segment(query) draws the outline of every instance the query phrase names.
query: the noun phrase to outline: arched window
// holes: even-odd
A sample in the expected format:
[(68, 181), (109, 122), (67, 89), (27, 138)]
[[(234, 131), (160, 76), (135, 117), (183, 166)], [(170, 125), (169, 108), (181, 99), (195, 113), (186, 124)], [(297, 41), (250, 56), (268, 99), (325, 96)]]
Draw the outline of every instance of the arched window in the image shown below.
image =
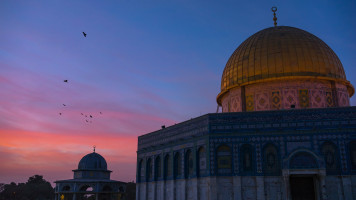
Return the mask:
[(248, 144), (243, 144), (240, 150), (241, 168), (241, 172), (246, 173), (252, 173), (254, 169), (253, 164), (253, 151), (252, 146)]
[(146, 180), (148, 181), (152, 180), (153, 169), (152, 165), (153, 165), (151, 158), (150, 157), (147, 161), (146, 168)]
[(180, 177), (182, 173), (182, 166), (181, 157), (179, 152), (177, 152), (174, 157), (174, 178)]
[(79, 189), (80, 191), (80, 193), (78, 197), (80, 199), (90, 199), (95, 198), (95, 194), (93, 194), (94, 189), (95, 188), (89, 185), (84, 185)]
[(164, 161), (164, 178), (166, 181), (167, 177), (173, 176), (172, 175), (172, 164), (171, 157), (168, 155), (166, 155)]
[(326, 171), (328, 174), (333, 173), (337, 173), (339, 168), (339, 159), (336, 146), (331, 142), (326, 142), (322, 145), (321, 150), (321, 154), (323, 155), (326, 169)]
[(269, 144), (265, 146), (263, 153), (263, 168), (264, 174), (269, 175), (279, 175), (280, 173), (280, 163), (277, 151), (277, 149), (273, 144)]
[(194, 168), (193, 158), (191, 150), (189, 150), (186, 152), (185, 159), (185, 178), (188, 178), (193, 176)]
[(206, 154), (205, 149), (204, 147), (200, 147), (198, 151), (197, 158), (198, 156), (197, 161), (198, 159), (197, 168), (198, 176), (202, 176), (206, 174)]
[(230, 174), (232, 171), (232, 162), (231, 149), (229, 146), (225, 145), (222, 145), (218, 147), (216, 152), (217, 156), (217, 173), (221, 175), (228, 174)]
[(311, 154), (307, 152), (298, 152), (290, 158), (289, 167), (291, 169), (313, 169), (318, 168), (318, 165), (316, 160), (314, 156)]
[(66, 193), (62, 194), (64, 198), (62, 199), (66, 200), (69, 199), (67, 200), (73, 199), (73, 194), (72, 193), (68, 193), (71, 189), (69, 185), (65, 185), (67, 186), (62, 187), (62, 191)]
[(350, 154), (351, 168), (352, 170), (356, 170), (356, 141), (353, 141), (349, 143)]
[(63, 187), (62, 190), (63, 191), (70, 191), (70, 186), (67, 185)]
[(160, 156), (157, 156), (155, 162), (155, 180), (156, 180), (160, 179), (162, 175), (161, 162)]
[(145, 174), (143, 165), (143, 161), (142, 158), (139, 162), (138, 167), (138, 182), (144, 181), (144, 176)]

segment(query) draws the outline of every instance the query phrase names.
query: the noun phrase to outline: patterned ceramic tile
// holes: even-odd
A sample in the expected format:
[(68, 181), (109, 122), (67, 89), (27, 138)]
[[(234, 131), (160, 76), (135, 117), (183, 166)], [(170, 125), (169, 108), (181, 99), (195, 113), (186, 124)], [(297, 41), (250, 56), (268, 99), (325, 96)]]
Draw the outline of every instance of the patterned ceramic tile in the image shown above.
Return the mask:
[(253, 95), (250, 95), (246, 96), (246, 111), (254, 111), (254, 99)]
[(298, 94), (299, 100), (299, 104), (301, 108), (309, 108), (309, 93), (307, 89), (300, 89), (298, 92), (299, 96)]
[(272, 91), (272, 95), (271, 97), (272, 101), (271, 106), (272, 104), (272, 108), (273, 110), (277, 110), (281, 109), (281, 98), (280, 91)]

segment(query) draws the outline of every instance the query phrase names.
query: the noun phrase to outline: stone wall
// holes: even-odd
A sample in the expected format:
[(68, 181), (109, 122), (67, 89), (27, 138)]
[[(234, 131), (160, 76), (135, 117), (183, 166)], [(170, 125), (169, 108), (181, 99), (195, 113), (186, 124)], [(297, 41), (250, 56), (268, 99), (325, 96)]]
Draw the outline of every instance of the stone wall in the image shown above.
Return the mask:
[[(259, 199), (263, 200), (272, 199), (291, 199), (291, 179), (296, 180), (295, 176), (304, 177), (309, 180), (312, 176), (317, 200), (335, 199), (339, 200), (356, 199), (356, 160), (351, 155), (356, 155), (356, 149), (352, 148), (356, 143), (356, 107), (312, 109), (258, 112), (224, 113), (210, 114), (156, 132), (151, 133), (139, 138), (139, 145), (137, 155), (137, 199), (170, 199), (174, 200), (187, 199), (206, 199), (211, 200), (226, 199), (251, 200)], [(167, 142), (171, 134), (176, 135), (179, 129), (181, 134), (187, 136), (173, 142)], [(202, 135), (197, 131), (195, 136), (185, 134), (195, 132), (194, 130), (201, 130), (207, 131)], [(153, 142), (147, 137), (160, 135), (160, 139)], [(148, 141), (140, 143), (141, 138)], [(192, 168), (194, 173), (190, 173)]]
[[(160, 200), (211, 200), (283, 200), (288, 198), (287, 189), (283, 184), (284, 181), (282, 176), (271, 176), (267, 177), (255, 176), (225, 176), (223, 177), (213, 177), (195, 178), (187, 180), (183, 179), (179, 180), (160, 181), (147, 183), (137, 183), (137, 190), (138, 191), (137, 200), (151, 200), (155, 199)], [(326, 194), (323, 198), (319, 187), (323, 187), (320, 181), (316, 181), (316, 193), (319, 200), (341, 200), (356, 199), (356, 176), (326, 176), (325, 181), (325, 188)], [(158, 190), (162, 192), (152, 192), (150, 188), (160, 188), (164, 191)], [(145, 190), (148, 190), (147, 197)], [(319, 179), (317, 175), (315, 179)], [(149, 184), (149, 188), (145, 186)]]

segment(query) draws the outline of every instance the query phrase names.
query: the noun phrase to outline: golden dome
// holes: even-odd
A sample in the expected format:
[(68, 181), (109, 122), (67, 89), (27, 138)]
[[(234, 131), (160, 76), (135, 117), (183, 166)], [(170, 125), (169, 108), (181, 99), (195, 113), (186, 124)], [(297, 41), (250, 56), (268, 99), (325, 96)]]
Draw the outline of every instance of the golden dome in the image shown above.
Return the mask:
[(218, 104), (221, 105), (221, 99), (223, 95), (233, 88), (251, 84), (276, 80), (310, 78), (314, 78), (326, 80), (331, 80), (342, 83), (347, 86), (350, 97), (354, 94), (354, 88), (346, 78), (343, 67), (339, 59), (332, 49), (327, 44), (317, 37), (312, 34), (297, 28), (285, 26), (277, 26), (262, 30), (251, 36), (246, 40), (237, 48), (229, 59), (224, 69), (221, 81), (221, 91), (217, 97)]

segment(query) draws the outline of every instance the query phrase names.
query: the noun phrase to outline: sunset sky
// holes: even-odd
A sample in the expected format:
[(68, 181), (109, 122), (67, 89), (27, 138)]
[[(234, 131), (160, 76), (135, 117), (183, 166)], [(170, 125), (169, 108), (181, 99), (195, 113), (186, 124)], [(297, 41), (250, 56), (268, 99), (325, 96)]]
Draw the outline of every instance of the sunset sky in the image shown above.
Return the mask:
[[(240, 43), (259, 30), (273, 26), (271, 7), (277, 6), (278, 25), (286, 25), (303, 29), (319, 37), (333, 49), (343, 64), (348, 80), (356, 86), (356, 1), (310, 0), (303, 1), (287, 0), (274, 1), (200, 0), (131, 0), (97, 1), (78, 0), (24, 1), (2, 0), (0, 4), (0, 183), (25, 182), (32, 175), (39, 174), (49, 181), (72, 178), (74, 173), (70, 170), (76, 169), (81, 158), (92, 151), (92, 146), (96, 144), (96, 152), (105, 157), (114, 180), (129, 181), (135, 180), (137, 140), (137, 136), (160, 129), (161, 125), (169, 126), (208, 113), (215, 112), (217, 105), (215, 99), (220, 90), (220, 79), (227, 60)], [(356, 106), (356, 98), (352, 97), (351, 104)], [(87, 37), (83, 36), (82, 31), (87, 32)], [(68, 79), (68, 84), (62, 81)]]

